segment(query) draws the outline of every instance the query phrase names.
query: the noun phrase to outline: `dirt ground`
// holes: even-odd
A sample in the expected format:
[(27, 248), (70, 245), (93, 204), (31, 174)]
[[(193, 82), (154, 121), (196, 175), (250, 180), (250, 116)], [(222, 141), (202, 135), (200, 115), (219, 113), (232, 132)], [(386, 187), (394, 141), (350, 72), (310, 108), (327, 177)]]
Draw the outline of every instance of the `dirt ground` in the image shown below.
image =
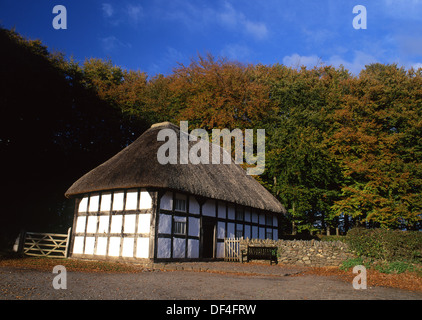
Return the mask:
[(334, 273), (315, 273), (313, 269), (291, 266), (272, 266), (260, 264), (218, 263), (177, 263), (146, 268), (133, 266), (116, 270), (92, 272), (92, 268), (84, 271), (68, 262), (66, 266), (66, 289), (54, 289), (53, 284), (54, 278), (59, 275), (52, 272), (52, 266), (57, 260), (38, 267), (33, 263), (0, 263), (0, 300), (375, 300), (422, 300), (422, 291), (405, 290), (396, 288), (368, 285), (367, 289), (355, 290), (352, 285), (354, 274), (339, 276)]

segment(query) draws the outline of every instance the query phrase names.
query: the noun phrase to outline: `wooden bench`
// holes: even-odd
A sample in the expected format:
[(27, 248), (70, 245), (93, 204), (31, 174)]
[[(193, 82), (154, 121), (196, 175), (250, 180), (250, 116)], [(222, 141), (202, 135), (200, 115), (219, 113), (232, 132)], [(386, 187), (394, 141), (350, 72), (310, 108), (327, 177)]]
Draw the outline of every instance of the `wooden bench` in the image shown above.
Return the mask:
[(242, 264), (246, 255), (246, 261), (249, 262), (251, 260), (270, 260), (270, 264), (272, 265), (272, 262), (278, 263), (277, 252), (277, 247), (263, 247), (247, 246), (247, 250), (242, 250), (241, 255), (241, 260)]

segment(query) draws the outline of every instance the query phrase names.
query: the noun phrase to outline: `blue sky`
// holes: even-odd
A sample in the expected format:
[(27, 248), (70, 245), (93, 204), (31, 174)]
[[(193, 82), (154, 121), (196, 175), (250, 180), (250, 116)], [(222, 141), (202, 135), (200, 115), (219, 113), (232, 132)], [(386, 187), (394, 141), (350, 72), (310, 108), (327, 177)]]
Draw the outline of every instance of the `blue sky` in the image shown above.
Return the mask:
[[(6, 28), (15, 27), (18, 32), (31, 39), (40, 39), (51, 50), (61, 51), (81, 62), (90, 57), (110, 58), (114, 64), (129, 69), (145, 71), (150, 76), (160, 73), (169, 74), (179, 63), (188, 64), (191, 58), (209, 52), (216, 56), (222, 56), (245, 63), (260, 63), (269, 65), (279, 63), (289, 66), (305, 65), (309, 67), (322, 63), (337, 66), (341, 64), (356, 74), (367, 64), (375, 62), (396, 63), (405, 67), (422, 67), (422, 0), (369, 0), (365, 1), (307, 0), (215, 0), (211, 1), (195, 0), (84, 0), (0, 0), (0, 24)], [(67, 10), (67, 30), (55, 30), (51, 22), (55, 16), (52, 12), (54, 5), (64, 5)], [(355, 5), (364, 5), (367, 11), (367, 29), (354, 30), (352, 22), (356, 15), (352, 11)]]

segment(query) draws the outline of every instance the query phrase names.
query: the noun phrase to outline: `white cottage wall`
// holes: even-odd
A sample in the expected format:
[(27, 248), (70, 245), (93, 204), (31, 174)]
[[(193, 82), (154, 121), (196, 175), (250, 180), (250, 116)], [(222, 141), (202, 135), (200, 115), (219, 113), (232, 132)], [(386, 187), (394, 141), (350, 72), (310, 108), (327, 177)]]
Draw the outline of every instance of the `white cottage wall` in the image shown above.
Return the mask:
[(148, 191), (142, 191), (141, 194), (139, 209), (148, 209), (152, 208), (152, 199)]
[(107, 253), (107, 244), (108, 238), (106, 237), (98, 237), (97, 240), (97, 247), (96, 254), (101, 256), (105, 256)]
[(122, 211), (124, 208), (124, 193), (122, 192), (117, 192), (119, 193), (114, 193), (113, 197), (113, 201), (112, 210), (115, 211)]
[(133, 192), (127, 192), (126, 196), (125, 209), (126, 210), (137, 210), (138, 208), (138, 192), (131, 191)]
[(150, 226), (152, 214), (143, 214), (138, 216), (138, 233), (141, 234), (149, 234), (150, 230)]
[(131, 190), (113, 191), (108, 191), (100, 193), (93, 193), (83, 197), (77, 201), (77, 209), (75, 215), (75, 219), (73, 239), (74, 239), (71, 254), (77, 257), (101, 257), (105, 258), (109, 257), (134, 258), (150, 258), (150, 238), (151, 222), (153, 211), (153, 201), (151, 196), (148, 191), (140, 189), (129, 189)]
[(109, 216), (101, 215), (103, 216), (99, 216), (99, 222), (98, 233), (100, 234), (104, 234), (108, 233), (109, 228), (109, 224), (110, 218)]
[(88, 219), (86, 231), (88, 233), (96, 233), (97, 229), (97, 216), (88, 216)]
[(112, 195), (111, 193), (101, 194), (101, 199), (100, 212), (109, 212), (111, 209), (111, 205)]
[(89, 207), (88, 211), (91, 212), (97, 212), (99, 207), (99, 196), (97, 193), (96, 195), (92, 195), (90, 196)]
[(149, 258), (149, 243), (150, 239), (145, 237), (143, 237), (137, 239), (137, 246), (136, 257), (139, 258)]

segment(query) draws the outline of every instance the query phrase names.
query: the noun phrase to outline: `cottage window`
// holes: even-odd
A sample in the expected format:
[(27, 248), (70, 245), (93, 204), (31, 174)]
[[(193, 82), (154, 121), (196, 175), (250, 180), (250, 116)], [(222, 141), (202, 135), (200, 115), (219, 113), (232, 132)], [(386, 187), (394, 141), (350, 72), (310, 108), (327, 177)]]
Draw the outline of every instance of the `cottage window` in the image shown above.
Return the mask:
[(173, 229), (174, 234), (185, 235), (186, 233), (186, 222), (182, 221), (174, 221), (174, 231)]
[(175, 202), (175, 209), (176, 211), (180, 211), (185, 212), (186, 210), (186, 200), (184, 199), (177, 199), (176, 197)]
[(266, 233), (266, 239), (272, 239), (272, 231), (271, 230), (267, 230)]
[(268, 215), (266, 215), (266, 225), (268, 226), (272, 226), (273, 221), (272, 216)]

